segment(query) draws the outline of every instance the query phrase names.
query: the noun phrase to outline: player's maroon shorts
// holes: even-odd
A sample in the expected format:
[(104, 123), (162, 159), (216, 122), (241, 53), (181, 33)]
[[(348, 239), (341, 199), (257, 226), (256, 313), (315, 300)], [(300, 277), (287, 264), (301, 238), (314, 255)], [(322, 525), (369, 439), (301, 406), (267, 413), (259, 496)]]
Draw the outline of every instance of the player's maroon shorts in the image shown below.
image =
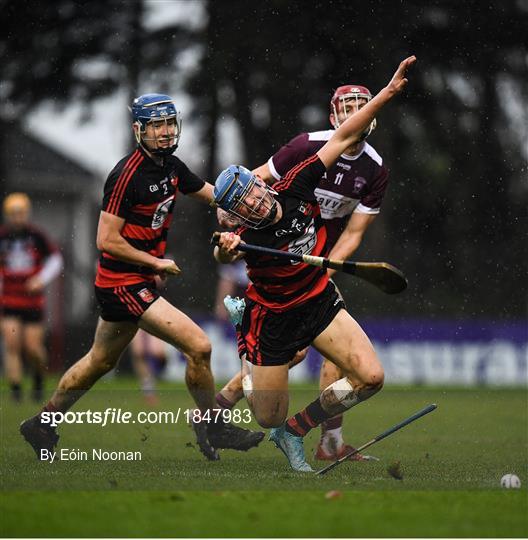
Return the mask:
[(138, 284), (107, 288), (94, 286), (95, 294), (99, 305), (101, 318), (106, 321), (113, 322), (129, 321), (136, 322), (160, 295), (156, 288), (154, 283), (148, 282), (142, 282)]
[(345, 304), (332, 282), (329, 282), (324, 291), (316, 297), (293, 309), (280, 313), (271, 310), (247, 298), (243, 318), (238, 337), (239, 355), (246, 354), (246, 359), (253, 364), (267, 366), (287, 364), (295, 356), (296, 352), (305, 348), (330, 324), (340, 310), (346, 308)]
[(23, 323), (42, 323), (44, 320), (44, 310), (40, 308), (24, 309), (4, 307), (0, 310), (0, 314), (6, 317), (13, 317), (19, 319)]

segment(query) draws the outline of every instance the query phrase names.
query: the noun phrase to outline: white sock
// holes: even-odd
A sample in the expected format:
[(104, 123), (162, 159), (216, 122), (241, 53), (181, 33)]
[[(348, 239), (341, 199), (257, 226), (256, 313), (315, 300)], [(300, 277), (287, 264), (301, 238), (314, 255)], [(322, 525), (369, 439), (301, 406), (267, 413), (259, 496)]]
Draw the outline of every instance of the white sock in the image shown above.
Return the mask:
[(335, 451), (342, 447), (344, 443), (342, 431), (342, 426), (337, 428), (325, 431), (322, 440), (322, 447), (325, 452), (333, 455)]
[(156, 385), (154, 379), (151, 377), (145, 377), (141, 382), (141, 389), (144, 394), (154, 394), (155, 392), (155, 387)]

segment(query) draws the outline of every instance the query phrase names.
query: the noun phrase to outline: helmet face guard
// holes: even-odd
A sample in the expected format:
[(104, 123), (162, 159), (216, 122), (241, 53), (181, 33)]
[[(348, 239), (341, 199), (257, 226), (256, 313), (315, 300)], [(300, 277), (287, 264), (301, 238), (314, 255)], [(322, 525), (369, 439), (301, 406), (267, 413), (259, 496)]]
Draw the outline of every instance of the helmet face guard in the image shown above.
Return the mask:
[[(178, 145), (181, 134), (182, 121), (179, 111), (177, 111), (173, 101), (169, 96), (161, 94), (145, 94), (135, 99), (131, 108), (134, 124), (137, 128), (135, 132), (136, 139), (139, 145), (152, 154), (160, 156), (165, 156), (173, 154)], [(146, 137), (147, 125), (154, 125), (156, 130), (161, 130), (161, 136)], [(163, 141), (167, 141), (168, 145), (162, 145)]]
[[(351, 85), (348, 85), (337, 88), (330, 102), (331, 112), (334, 117), (335, 127), (338, 128), (341, 124), (338, 115), (339, 110), (343, 111), (345, 118), (348, 118), (347, 103), (351, 101), (355, 102), (356, 107), (356, 111), (359, 110), (359, 99), (365, 99), (367, 103), (372, 99), (372, 95), (368, 88), (363, 86)], [(369, 136), (376, 127), (378, 122), (374, 118), (360, 139), (363, 140)]]
[(264, 228), (273, 222), (277, 214), (277, 202), (273, 195), (277, 193), (267, 186), (264, 182), (245, 167), (232, 165), (220, 173), (215, 183), (214, 194), (214, 204), (234, 216), (240, 224), (256, 229)]

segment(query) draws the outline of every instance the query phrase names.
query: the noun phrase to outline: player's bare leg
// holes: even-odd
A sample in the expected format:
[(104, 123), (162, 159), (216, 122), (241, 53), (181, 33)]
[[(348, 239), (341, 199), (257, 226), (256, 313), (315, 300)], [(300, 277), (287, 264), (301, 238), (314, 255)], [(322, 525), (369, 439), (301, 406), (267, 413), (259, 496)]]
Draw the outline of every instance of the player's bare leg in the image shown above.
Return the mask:
[(280, 426), (284, 421), (287, 415), (289, 402), (288, 387), (288, 372), (289, 366), (286, 364), (278, 366), (252, 366), (252, 384), (251, 405), (255, 418), (259, 425), (265, 428), (270, 428)]
[(44, 344), (45, 330), (43, 323), (25, 323), (23, 329), (23, 336), (24, 350), (29, 361), (33, 369), (33, 390), (32, 394), (35, 401), (40, 402), (43, 396), (43, 382), (47, 365), (47, 352)]
[(23, 374), (21, 354), (22, 338), (22, 323), (18, 318), (14, 317), (4, 316), (1, 320), (1, 328), (5, 354), (4, 368), (6, 378), (10, 387), (12, 397), (15, 402), (20, 402), (22, 397), (22, 391), (21, 387)]
[[(325, 421), (321, 425), (321, 437), (314, 455), (315, 459), (327, 461), (334, 461), (346, 453), (352, 452), (355, 448), (345, 443), (342, 432), (343, 414), (339, 414)], [(321, 392), (333, 383), (344, 377), (344, 372), (328, 359), (324, 358), (323, 359), (320, 371), (319, 386)], [(365, 461), (378, 459), (371, 456), (355, 453), (350, 459), (356, 461)]]
[(383, 388), (384, 374), (383, 368), (368, 337), (358, 324), (346, 310), (342, 309), (336, 316), (330, 325), (314, 340), (313, 345), (323, 356), (335, 364), (345, 376), (340, 381), (346, 380), (340, 386), (347, 387), (347, 383), (353, 387), (352, 394), (347, 396), (344, 404), (338, 400), (335, 404), (331, 396), (336, 392), (323, 390), (322, 395), (322, 401), (326, 411), (334, 415), (342, 413), (358, 403), (369, 398)]
[(166, 361), (165, 343), (159, 339), (143, 331), (139, 331), (135, 336), (130, 345), (133, 369), (137, 378), (138, 378), (145, 401), (149, 406), (153, 406), (157, 405), (159, 400), (156, 391), (156, 377), (155, 368), (152, 364), (164, 365)]
[(287, 416), (289, 399), (288, 390), (288, 374), (289, 368), (288, 364), (276, 366), (253, 366), (252, 373), (252, 390), (250, 402), (257, 422), (263, 427), (271, 428), (269, 440), (275, 443), (276, 447), (284, 453), (293, 469), (300, 472), (309, 472), (313, 470), (306, 461), (301, 437), (288, 433), (284, 422)]
[(151, 334), (167, 342), (183, 352), (187, 360), (186, 373), (186, 384), (198, 408), (203, 412), (215, 407), (214, 388), (214, 381), (210, 366), (211, 347), (209, 339), (203, 330), (186, 315), (160, 296), (144, 313), (139, 322), (139, 327)]
[(155, 391), (155, 384), (153, 375), (148, 365), (148, 361), (144, 353), (133, 350), (131, 355), (132, 357), (132, 363), (135, 374), (140, 383), (141, 391), (147, 404), (152, 406), (157, 404), (157, 397)]
[(59, 382), (58, 386), (48, 404), (49, 410), (65, 412), (104, 375), (115, 367), (124, 351), (137, 331), (137, 326), (131, 322), (110, 322), (99, 319), (95, 334), (93, 345), (87, 354), (69, 368), (64, 374)]
[(282, 431), (272, 435), (276, 443), (282, 441), (288, 442), (292, 450), (289, 454), (281, 447), (295, 470), (311, 470), (304, 460), (304, 453), (302, 449), (302, 438), (313, 428), (332, 417), (342, 413), (373, 395), (380, 390), (383, 384), (383, 370), (370, 341), (359, 325), (343, 308), (324, 331), (314, 340), (313, 345), (322, 355), (336, 364), (344, 372), (345, 377), (333, 383), (322, 391), (319, 397), (298, 413), (288, 419)]
[[(244, 396), (242, 380), (242, 371), (238, 371), (216, 396), (216, 401), (221, 407), (230, 409), (234, 407)], [(289, 369), (300, 363), (306, 356), (308, 348), (302, 350), (297, 352), (293, 360), (291, 360), (288, 364)]]
[(289, 364), (275, 366), (252, 366), (251, 372), (252, 380), (252, 391), (248, 400), (251, 404), (253, 412), (257, 421), (262, 427), (271, 428), (269, 440), (273, 442), (284, 453), (293, 469), (300, 472), (312, 472), (311, 468), (306, 462), (301, 437), (292, 435), (285, 430), (286, 426), (284, 422), (287, 416), (289, 400), (288, 387), (288, 378)]
[[(176, 347), (183, 352), (187, 361), (186, 372), (186, 384), (198, 408), (204, 413), (215, 407), (214, 381), (210, 366), (211, 346), (208, 338), (203, 330), (188, 317), (164, 299), (160, 297), (145, 311), (139, 322), (139, 326), (144, 330)], [(263, 437), (262, 433), (254, 432), (236, 427), (228, 423), (199, 422), (193, 426), (197, 434), (197, 441), (202, 452), (209, 459), (213, 460), (218, 459), (215, 448), (228, 448), (245, 451), (259, 444)]]
[(232, 409), (244, 396), (242, 381), (242, 371), (239, 371), (232, 377), (216, 395), (216, 401), (219, 406), (226, 409)]

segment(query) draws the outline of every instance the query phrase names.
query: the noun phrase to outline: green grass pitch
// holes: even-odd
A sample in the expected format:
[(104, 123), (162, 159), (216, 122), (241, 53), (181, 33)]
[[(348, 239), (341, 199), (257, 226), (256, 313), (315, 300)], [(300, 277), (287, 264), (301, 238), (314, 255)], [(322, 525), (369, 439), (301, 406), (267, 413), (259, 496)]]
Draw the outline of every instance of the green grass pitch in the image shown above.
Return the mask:
[[(222, 450), (220, 462), (206, 462), (193, 445), (193, 434), (181, 417), (176, 425), (62, 425), (59, 448), (141, 451), (142, 460), (133, 462), (67, 461), (40, 464), (18, 434), (18, 423), (36, 410), (29, 402), (15, 407), (7, 398), (4, 385), (1, 395), (0, 412), (1, 487), (0, 528), (1, 536), (87, 536), (296, 537), (380, 537), (387, 536), (528, 537), (528, 397), (525, 389), (445, 389), (389, 387), (345, 415), (346, 440), (359, 446), (429, 403), (438, 403), (437, 410), (370, 448), (368, 452), (380, 458), (379, 462), (345, 463), (324, 477), (292, 473), (281, 453), (266, 441), (246, 454)], [(74, 411), (97, 410), (115, 406), (134, 412), (147, 410), (132, 379), (119, 378), (102, 381), (76, 405)], [(183, 386), (163, 383), (160, 405), (155, 410), (173, 411), (193, 405)], [(290, 413), (312, 401), (318, 389), (313, 385), (291, 386)], [(499, 483), (502, 475), (509, 472), (517, 473), (523, 484), (521, 490), (504, 490)], [(324, 466), (311, 458), (319, 433), (314, 429), (304, 444), (311, 463), (318, 468)], [(388, 474), (387, 467), (398, 461), (404, 478), (399, 481)], [(333, 489), (342, 494), (329, 500), (324, 495)]]

